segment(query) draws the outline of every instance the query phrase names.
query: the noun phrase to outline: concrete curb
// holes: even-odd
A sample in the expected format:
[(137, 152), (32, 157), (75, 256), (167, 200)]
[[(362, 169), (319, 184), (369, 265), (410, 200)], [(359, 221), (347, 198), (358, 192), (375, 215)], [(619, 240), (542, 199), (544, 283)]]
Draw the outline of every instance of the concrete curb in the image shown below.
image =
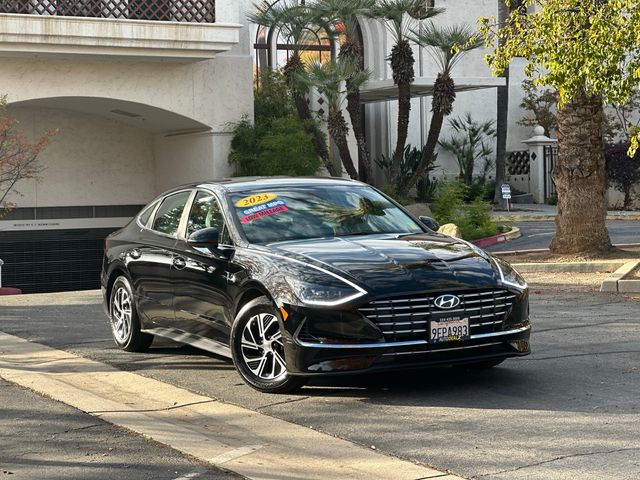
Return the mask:
[[(527, 222), (542, 221), (551, 222), (555, 221), (556, 215), (545, 214), (535, 215), (537, 214), (529, 215), (521, 215), (516, 214), (512, 215), (495, 215), (491, 217), (491, 222)], [(607, 215), (606, 220), (625, 221), (640, 221), (640, 214), (623, 215), (615, 214)]]
[[(539, 253), (550, 252), (549, 248), (544, 248), (540, 249), (532, 249), (516, 250), (495, 252), (491, 252), (492, 255), (500, 256), (519, 255), (534, 253)], [(630, 244), (615, 244), (611, 246), (619, 248), (640, 248), (640, 243), (632, 243)]]
[(538, 272), (559, 273), (569, 272), (582, 273), (589, 273), (613, 271), (617, 271), (617, 269), (626, 262), (622, 261), (592, 261), (590, 262), (548, 262), (526, 263), (512, 263), (513, 267), (520, 273), (531, 273)]
[(517, 227), (512, 227), (512, 229), (508, 232), (472, 241), (473, 244), (481, 248), (485, 248), (499, 243), (503, 243), (510, 240), (513, 240), (522, 236), (521, 230)]
[(636, 267), (640, 266), (640, 260), (632, 261), (626, 263), (616, 270), (615, 272), (602, 282), (600, 291), (614, 293), (640, 293), (640, 280), (626, 280), (625, 278), (630, 275), (632, 271), (636, 269)]
[(555, 221), (555, 215), (517, 215), (496, 215), (491, 217), (491, 222), (523, 222), (532, 221), (530, 222), (539, 221)]

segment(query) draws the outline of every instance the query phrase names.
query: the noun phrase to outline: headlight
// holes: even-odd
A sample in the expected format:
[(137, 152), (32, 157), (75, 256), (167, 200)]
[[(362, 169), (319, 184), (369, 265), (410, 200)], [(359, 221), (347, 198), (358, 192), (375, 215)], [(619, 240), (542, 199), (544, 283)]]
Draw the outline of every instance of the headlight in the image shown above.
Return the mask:
[(526, 289), (528, 285), (519, 273), (510, 265), (506, 262), (500, 258), (496, 257), (492, 257), (493, 261), (497, 267), (499, 272), (500, 272), (501, 280), (504, 285), (511, 286), (520, 289)]
[(322, 306), (333, 306), (343, 304), (360, 297), (366, 294), (366, 291), (349, 281), (340, 277), (331, 275), (326, 281), (318, 282), (311, 282), (292, 277), (286, 277), (286, 281), (292, 289), (295, 296), (304, 304)]

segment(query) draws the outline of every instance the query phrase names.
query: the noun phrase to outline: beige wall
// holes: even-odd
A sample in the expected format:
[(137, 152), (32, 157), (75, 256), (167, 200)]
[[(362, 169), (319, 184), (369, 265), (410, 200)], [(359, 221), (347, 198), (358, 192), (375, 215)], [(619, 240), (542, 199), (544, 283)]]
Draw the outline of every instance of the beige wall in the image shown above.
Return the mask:
[[(21, 127), (32, 136), (56, 127), (61, 132), (40, 157), (46, 169), (40, 182), (26, 181), (17, 186), (22, 194), (11, 197), (20, 207), (143, 204), (164, 190), (180, 183), (228, 176), (231, 171), (227, 163), (231, 125), (253, 112), (253, 74), (248, 27), (240, 29), (239, 41), (230, 50), (203, 61), (164, 59), (160, 53), (138, 60), (101, 55), (50, 54), (37, 58), (27, 53), (3, 58), (0, 70), (0, 93), (6, 94), (10, 112), (21, 121)], [(222, 0), (217, 6), (218, 21), (240, 22), (247, 0)], [(136, 113), (138, 117), (117, 115), (113, 110)], [(101, 44), (99, 39), (95, 39), (97, 52)]]
[(228, 154), (231, 135), (227, 134), (214, 135), (210, 133), (173, 136), (168, 137), (161, 135), (157, 135), (154, 140), (155, 164), (155, 188), (157, 192), (161, 192), (174, 186), (186, 183), (224, 178), (231, 175), (231, 168), (226, 161), (214, 162), (215, 158), (225, 158)]
[(16, 186), (22, 196), (13, 195), (11, 199), (21, 207), (48, 206), (109, 205), (144, 204), (155, 195), (154, 155), (153, 136), (149, 133), (115, 121), (76, 112), (53, 109), (31, 108), (9, 108), (9, 114), (20, 120), (20, 129), (33, 138), (45, 131), (56, 128), (60, 131), (39, 158), (44, 168), (39, 182), (25, 181)]

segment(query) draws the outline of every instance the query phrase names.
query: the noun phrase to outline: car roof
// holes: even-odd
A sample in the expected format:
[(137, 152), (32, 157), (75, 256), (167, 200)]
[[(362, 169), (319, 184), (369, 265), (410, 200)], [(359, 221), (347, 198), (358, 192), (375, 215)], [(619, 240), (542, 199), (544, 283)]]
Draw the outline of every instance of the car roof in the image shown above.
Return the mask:
[[(345, 186), (366, 185), (357, 181), (348, 179), (331, 177), (274, 177), (254, 177), (240, 177), (225, 179), (199, 182), (188, 185), (191, 187), (203, 186), (216, 187), (221, 188), (231, 193), (251, 189), (262, 189), (278, 187), (295, 186), (327, 186), (331, 185), (336, 186), (340, 185)], [(180, 188), (185, 188), (185, 185)]]

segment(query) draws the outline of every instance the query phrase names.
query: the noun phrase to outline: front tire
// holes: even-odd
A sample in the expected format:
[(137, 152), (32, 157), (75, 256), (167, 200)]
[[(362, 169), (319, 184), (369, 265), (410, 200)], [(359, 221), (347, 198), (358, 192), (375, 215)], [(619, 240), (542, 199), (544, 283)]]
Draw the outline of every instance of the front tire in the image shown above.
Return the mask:
[(298, 389), (306, 382), (303, 378), (291, 376), (287, 371), (283, 344), (279, 321), (275, 307), (265, 296), (253, 300), (243, 307), (236, 318), (232, 329), (231, 340), (232, 357), (237, 370), (245, 383), (257, 390), (266, 393), (287, 393)]
[(147, 350), (153, 341), (153, 335), (141, 332), (141, 328), (139, 319), (136, 309), (131, 286), (129, 280), (124, 276), (119, 276), (115, 281), (112, 287), (109, 303), (109, 311), (110, 321), (113, 339), (117, 346), (123, 350), (131, 352), (142, 352)]

